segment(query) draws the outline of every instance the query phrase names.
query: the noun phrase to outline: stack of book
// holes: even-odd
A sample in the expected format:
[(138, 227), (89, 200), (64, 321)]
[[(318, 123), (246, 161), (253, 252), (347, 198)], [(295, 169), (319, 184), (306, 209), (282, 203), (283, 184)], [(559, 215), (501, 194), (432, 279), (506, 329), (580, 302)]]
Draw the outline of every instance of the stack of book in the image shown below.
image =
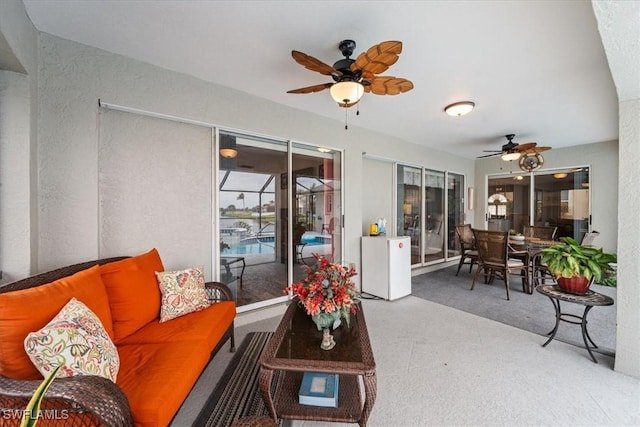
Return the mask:
[(305, 405), (328, 407), (338, 407), (338, 396), (339, 378), (338, 374), (332, 374), (312, 372), (305, 372), (302, 381), (299, 392), (299, 403)]

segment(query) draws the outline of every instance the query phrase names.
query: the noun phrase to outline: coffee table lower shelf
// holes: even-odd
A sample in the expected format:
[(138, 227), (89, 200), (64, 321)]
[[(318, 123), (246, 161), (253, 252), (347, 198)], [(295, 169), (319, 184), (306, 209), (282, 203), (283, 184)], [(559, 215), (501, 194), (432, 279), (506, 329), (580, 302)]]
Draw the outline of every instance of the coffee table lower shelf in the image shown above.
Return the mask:
[(357, 423), (361, 420), (363, 408), (358, 376), (352, 375), (340, 374), (338, 393), (338, 408), (304, 405), (298, 404), (298, 394), (304, 372), (288, 371), (282, 371), (280, 375), (283, 375), (277, 395), (274, 401), (278, 416), (284, 419), (307, 420)]

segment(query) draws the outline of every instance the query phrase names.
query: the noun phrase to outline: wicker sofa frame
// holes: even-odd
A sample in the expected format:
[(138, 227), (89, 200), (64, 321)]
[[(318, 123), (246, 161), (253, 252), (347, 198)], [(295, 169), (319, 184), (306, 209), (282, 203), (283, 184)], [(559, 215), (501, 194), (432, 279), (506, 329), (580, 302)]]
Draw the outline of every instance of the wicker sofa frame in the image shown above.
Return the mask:
[[(132, 426), (133, 422), (127, 397), (117, 385), (108, 379), (96, 376), (86, 376), (59, 378), (52, 382), (41, 404), (41, 410), (46, 410), (50, 417), (60, 419), (62, 426), (106, 426), (121, 427)], [(16, 380), (0, 376), (0, 414), (3, 426), (20, 425), (20, 416), (12, 416), (18, 414), (25, 408), (36, 389), (42, 380)], [(121, 260), (129, 257), (121, 256), (80, 263), (38, 274), (0, 286), (0, 293), (9, 292), (36, 287), (74, 274), (91, 267)], [(217, 282), (209, 282), (205, 284), (208, 298), (213, 302), (233, 300), (230, 289), (224, 284)], [(233, 321), (222, 338), (211, 352), (211, 359), (230, 339), (230, 351), (235, 351), (234, 326)]]

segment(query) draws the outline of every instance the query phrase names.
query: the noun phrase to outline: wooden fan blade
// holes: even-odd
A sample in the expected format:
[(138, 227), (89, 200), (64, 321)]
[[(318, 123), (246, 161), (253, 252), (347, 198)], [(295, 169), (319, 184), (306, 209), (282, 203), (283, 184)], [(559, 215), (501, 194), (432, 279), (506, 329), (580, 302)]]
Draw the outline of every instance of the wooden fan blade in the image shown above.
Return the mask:
[(315, 71), (324, 75), (333, 75), (331, 74), (341, 75), (341, 73), (329, 65), (313, 57), (301, 52), (293, 50), (292, 55), (293, 59), (299, 64), (312, 71)]
[[(501, 154), (503, 152), (496, 152), (498, 153), (490, 154), (489, 154), (481, 156), (475, 157), (478, 158), (484, 158), (493, 157)], [(482, 150), (485, 151), (487, 150)]]
[(547, 146), (543, 146), (541, 147), (534, 147), (527, 150), (523, 151), (523, 153), (528, 154), (534, 154), (543, 152), (551, 149), (552, 148)]
[(377, 95), (395, 95), (409, 91), (414, 87), (413, 83), (407, 79), (390, 76), (379, 76), (368, 80), (371, 85), (365, 85), (364, 92), (371, 92)]
[(355, 72), (361, 70), (363, 77), (372, 77), (385, 71), (398, 60), (398, 56), (402, 51), (402, 42), (398, 41), (386, 41), (372, 47), (365, 52), (360, 54), (350, 68)]
[(323, 83), (325, 84), (320, 84), (312, 86), (296, 89), (287, 91), (287, 93), (300, 94), (312, 93), (322, 91), (322, 90), (330, 88), (334, 83)]
[(532, 142), (528, 143), (518, 144), (514, 149), (520, 152), (526, 152), (526, 151), (534, 148), (537, 144), (535, 142)]

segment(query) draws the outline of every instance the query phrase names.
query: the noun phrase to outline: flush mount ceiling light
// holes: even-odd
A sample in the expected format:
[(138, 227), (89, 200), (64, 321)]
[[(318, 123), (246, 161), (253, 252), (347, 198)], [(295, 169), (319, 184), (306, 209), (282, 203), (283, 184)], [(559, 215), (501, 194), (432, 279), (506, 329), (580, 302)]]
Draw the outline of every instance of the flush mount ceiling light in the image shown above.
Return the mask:
[(364, 93), (364, 87), (361, 83), (354, 81), (342, 81), (332, 85), (330, 89), (330, 93), (334, 101), (337, 102), (340, 107), (348, 108), (356, 104), (362, 97)]
[(219, 152), (222, 157), (227, 159), (231, 159), (236, 157), (238, 153), (236, 149), (236, 138), (233, 136), (224, 134), (220, 134), (220, 147)]
[(318, 147), (317, 150), (322, 153), (330, 153), (332, 150), (328, 148), (322, 147)]
[(557, 173), (553, 174), (553, 177), (557, 179), (563, 179), (567, 177), (568, 175), (568, 173), (567, 173), (561, 172), (563, 173)]
[(463, 115), (467, 114), (472, 111), (475, 106), (475, 103), (470, 101), (464, 101), (460, 102), (454, 103), (445, 107), (444, 111), (451, 116), (459, 117)]

